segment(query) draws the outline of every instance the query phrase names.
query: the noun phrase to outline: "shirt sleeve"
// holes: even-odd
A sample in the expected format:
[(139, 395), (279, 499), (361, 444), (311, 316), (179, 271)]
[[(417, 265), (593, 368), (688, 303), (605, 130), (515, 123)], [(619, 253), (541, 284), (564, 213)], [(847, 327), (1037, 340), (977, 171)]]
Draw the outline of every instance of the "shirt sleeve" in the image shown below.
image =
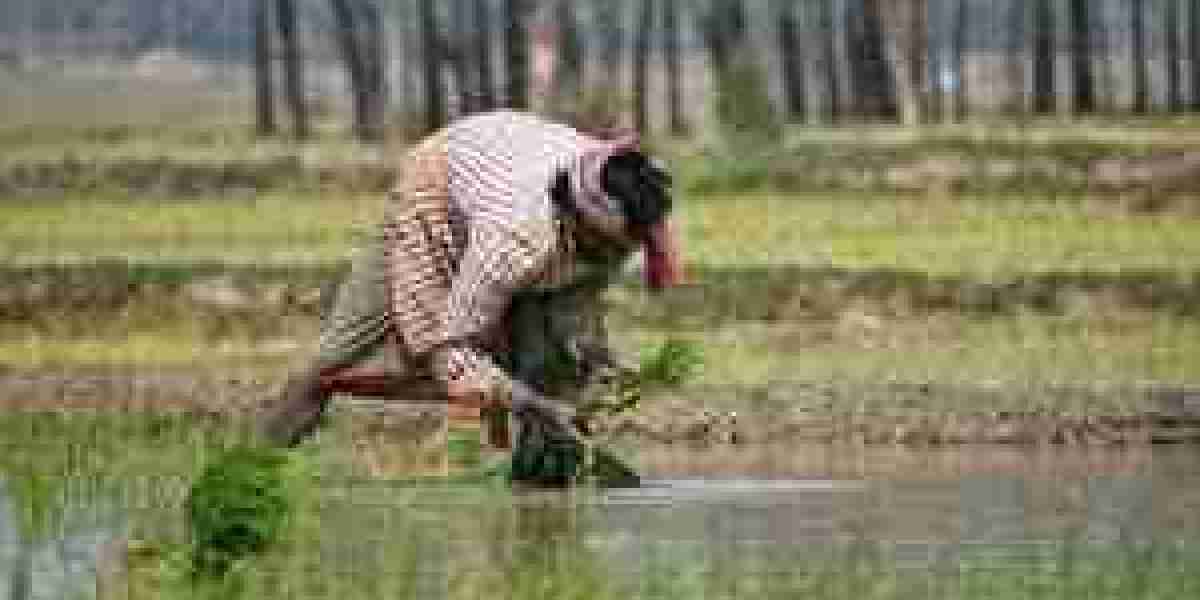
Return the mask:
[(436, 202), (422, 203), (420, 196), (410, 194), (391, 217), (386, 228), (388, 283), (391, 322), (398, 336), (408, 352), (415, 356), (425, 356), (446, 341), (447, 306), (452, 281), (449, 252), (450, 233), (444, 213)]
[(532, 219), (506, 226), (484, 221), (471, 229), (466, 250), (449, 293), (444, 351), (434, 359), (440, 362), (434, 367), (445, 380), (458, 380), (487, 389), (507, 381), (508, 377), (481, 349), (481, 341), (500, 325), (515, 293), (535, 280), (545, 269), (552, 255), (555, 239), (553, 223), (544, 219)]

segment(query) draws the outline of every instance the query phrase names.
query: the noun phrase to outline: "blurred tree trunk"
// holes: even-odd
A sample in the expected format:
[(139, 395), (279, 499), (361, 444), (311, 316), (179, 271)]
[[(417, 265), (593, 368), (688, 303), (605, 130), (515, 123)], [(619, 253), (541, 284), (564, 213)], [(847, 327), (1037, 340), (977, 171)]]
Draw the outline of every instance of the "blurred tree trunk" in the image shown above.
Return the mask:
[(964, 122), (968, 116), (969, 106), (969, 76), (967, 72), (965, 55), (966, 47), (966, 38), (970, 21), (966, 0), (958, 0), (956, 9), (953, 42), (953, 54), (954, 70), (956, 78), (955, 101), (955, 122)]
[(444, 54), (443, 41), (439, 33), (436, 10), (436, 0), (419, 0), (418, 7), (422, 44), (424, 48), (423, 75), (423, 84), (425, 99), (426, 130), (430, 132), (443, 128), (447, 121), (446, 96), (441, 77)]
[(740, 0), (714, 0), (712, 8), (702, 19), (701, 28), (713, 67), (718, 77), (728, 76), (736, 61), (740, 58), (746, 38), (746, 18), (744, 8)]
[(364, 140), (370, 138), (370, 105), (368, 75), (368, 69), (358, 39), (357, 18), (349, 0), (331, 0), (331, 7), (335, 22), (335, 33), (338, 47), (346, 66), (352, 96), (353, 116), (353, 132), (356, 137)]
[(1006, 75), (1011, 95), (1009, 102), (1009, 111), (1014, 115), (1022, 115), (1026, 112), (1025, 65), (1024, 61), (1027, 30), (1026, 21), (1028, 6), (1027, 0), (1013, 0), (1009, 15), (1009, 25), (1008, 54), (1006, 62)]
[(775, 0), (775, 9), (777, 21), (779, 25), (777, 42), (785, 94), (788, 118), (794, 122), (803, 122), (806, 118), (806, 98), (807, 92), (805, 82), (803, 45), (799, 37), (799, 28), (796, 15), (797, 4), (790, 0)]
[(1132, 0), (1131, 5), (1132, 53), (1133, 83), (1133, 112), (1137, 114), (1143, 114), (1149, 111), (1149, 82), (1145, 51), (1145, 5), (1144, 0)]
[(1189, 0), (1189, 15), (1188, 38), (1190, 61), (1190, 75), (1191, 101), (1190, 105), (1192, 111), (1200, 111), (1200, 0)]
[(275, 119), (271, 46), (271, 36), (269, 0), (255, 0), (253, 11), (255, 89), (256, 125), (256, 133), (260, 136), (270, 136), (277, 134), (277, 124)]
[(469, 28), (467, 21), (468, 0), (450, 0), (450, 15), (449, 40), (447, 44), (458, 98), (458, 114), (467, 114), (474, 111), (472, 96), (472, 87), (468, 48)]
[(385, 133), (388, 90), (385, 68), (387, 63), (384, 28), (382, 13), (376, 0), (362, 0), (361, 6), (365, 31), (364, 43), (367, 68), (367, 126), (365, 139), (374, 141), (383, 139)]
[(1035, 0), (1034, 29), (1034, 88), (1033, 95), (1034, 111), (1043, 114), (1055, 112), (1055, 56), (1056, 52), (1054, 32), (1055, 28), (1052, 0)]
[(1089, 3), (1095, 0), (1071, 0), (1070, 7), (1071, 29), (1071, 57), (1073, 66), (1074, 90), (1074, 110), (1078, 113), (1093, 113), (1096, 107), (1095, 86), (1091, 38), (1092, 32)]
[(493, 73), (492, 68), (492, 33), (490, 9), (488, 0), (474, 0), (474, 10), (476, 37), (475, 42), (475, 58), (478, 70), (477, 91), (477, 108), (482, 111), (492, 109), (495, 105)]
[(663, 0), (663, 7), (662, 24), (664, 40), (664, 57), (666, 65), (666, 78), (669, 127), (671, 134), (678, 136), (686, 135), (687, 125), (683, 114), (681, 92), (681, 68), (679, 46), (678, 14), (679, 8), (678, 0)]
[(655, 5), (654, 0), (641, 0), (641, 8), (638, 24), (633, 58), (635, 126), (638, 131), (643, 133), (649, 131), (649, 114), (648, 103), (649, 99), (648, 82), (650, 44), (653, 27)]
[(559, 30), (559, 65), (553, 87), (555, 111), (561, 114), (573, 112), (581, 99), (586, 73), (586, 50), (576, 13), (575, 0), (558, 0), (556, 19)]
[(602, 40), (601, 49), (601, 61), (605, 68), (605, 86), (619, 88), (621, 59), (624, 45), (621, 11), (624, 4), (623, 0), (603, 0), (597, 8), (597, 25), (601, 33)]
[(855, 111), (860, 117), (877, 116), (892, 118), (897, 115), (896, 86), (897, 78), (892, 71), (893, 62), (890, 58), (894, 53), (888, 51), (888, 37), (884, 31), (884, 12), (897, 1), (903, 2), (907, 0), (856, 0), (856, 5), (846, 12), (849, 48), (854, 85), (854, 99)]
[[(945, 73), (945, 57), (944, 50), (940, 34), (936, 39), (938, 43), (929, 43), (926, 54), (928, 62), (927, 71), (932, 84), (929, 91), (927, 115), (931, 123), (941, 122), (946, 112), (945, 107), (946, 98)], [(942, 0), (935, 0), (936, 10), (929, 10), (926, 16), (932, 24), (931, 29), (938, 32), (942, 30), (944, 21)]]
[(920, 118), (928, 120), (929, 89), (931, 73), (927, 63), (930, 41), (928, 13), (929, 9), (929, 0), (913, 0), (910, 15), (911, 31), (908, 50), (908, 57), (914, 90), (917, 97), (916, 109), (920, 112)]
[(835, 0), (821, 0), (821, 13), (820, 17), (823, 43), (823, 59), (825, 70), (825, 83), (828, 100), (827, 112), (830, 122), (837, 123), (841, 117), (842, 98), (840, 89), (842, 84), (840, 80), (838, 64), (836, 30), (838, 21), (835, 8)]
[(505, 57), (508, 104), (511, 109), (524, 110), (529, 108), (530, 61), (529, 56), (529, 38), (526, 20), (528, 13), (527, 0), (504, 0), (505, 38)]
[(307, 107), (304, 96), (303, 67), (298, 37), (296, 8), (294, 0), (277, 0), (278, 27), (283, 47), (285, 82), (285, 92), (288, 106), (292, 116), (294, 136), (298, 139), (305, 139), (309, 137), (310, 131)]
[(748, 19), (744, 3), (740, 0), (716, 0), (699, 20), (700, 29), (708, 49), (716, 86), (714, 115), (729, 143), (752, 146), (771, 141), (781, 133), (766, 81), (749, 36)]
[(848, 87), (850, 97), (846, 100), (852, 114), (861, 118), (866, 111), (863, 84), (864, 77), (862, 64), (868, 49), (864, 48), (863, 22), (865, 18), (865, 0), (845, 0), (844, 10), (840, 16), (841, 25), (843, 29), (849, 78)]
[(1170, 113), (1179, 113), (1182, 109), (1181, 71), (1180, 56), (1179, 29), (1179, 9), (1178, 0), (1167, 0), (1165, 11), (1165, 44), (1167, 68), (1167, 100)]
[(924, 76), (921, 67), (921, 57), (924, 51), (924, 26), (922, 17), (925, 9), (923, 0), (884, 0), (879, 7), (878, 18), (881, 22), (881, 33), (883, 40), (885, 64), (889, 65), (895, 90), (897, 113), (901, 123), (910, 126), (915, 126), (922, 122)]

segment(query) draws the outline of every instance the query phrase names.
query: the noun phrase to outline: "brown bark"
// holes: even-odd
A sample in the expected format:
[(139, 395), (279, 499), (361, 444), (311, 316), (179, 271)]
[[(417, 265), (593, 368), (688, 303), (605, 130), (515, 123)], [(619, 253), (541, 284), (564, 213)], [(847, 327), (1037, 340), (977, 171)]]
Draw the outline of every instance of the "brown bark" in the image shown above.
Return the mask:
[(917, 0), (891, 0), (882, 3), (880, 13), (885, 50), (884, 54), (894, 83), (898, 116), (902, 124), (914, 126), (921, 122), (923, 101), (922, 95), (923, 77), (920, 67), (924, 36), (921, 30), (923, 3)]
[(1071, 52), (1074, 74), (1074, 108), (1077, 113), (1092, 113), (1095, 109), (1095, 79), (1093, 73), (1093, 65), (1089, 0), (1070, 0), (1072, 46)]
[(1034, 70), (1034, 112), (1045, 114), (1055, 112), (1055, 26), (1051, 0), (1033, 0), (1036, 2), (1034, 18), (1034, 33), (1035, 37), (1033, 62)]
[(679, 47), (679, 32), (678, 28), (679, 6), (678, 0), (664, 0), (662, 19), (664, 54), (666, 73), (668, 115), (670, 132), (674, 135), (685, 135), (687, 128), (686, 121), (683, 114), (681, 92), (681, 69)]
[(286, 101), (292, 116), (294, 136), (298, 139), (306, 139), (310, 132), (307, 108), (303, 93), (303, 68), (297, 29), (297, 14), (294, 0), (277, 0), (278, 28), (283, 47)]
[(779, 26), (777, 43), (781, 61), (782, 78), (784, 86), (788, 118), (795, 121), (803, 121), (806, 117), (806, 98), (807, 92), (805, 82), (803, 45), (800, 40), (796, 15), (797, 5), (790, 0), (776, 0), (776, 16)]
[(583, 84), (585, 80), (586, 50), (576, 13), (575, 0), (559, 0), (556, 19), (559, 29), (559, 44), (560, 48), (557, 75), (554, 85), (556, 108), (559, 112), (567, 111), (569, 107), (577, 105), (583, 90)]
[(505, 33), (505, 59), (507, 82), (507, 101), (510, 108), (521, 110), (529, 108), (530, 61), (529, 56), (529, 38), (526, 20), (528, 15), (528, 0), (505, 0), (504, 5)]
[(1173, 113), (1181, 112), (1183, 106), (1181, 84), (1180, 46), (1178, 26), (1180, 18), (1178, 0), (1168, 0), (1166, 6), (1165, 22), (1167, 77), (1167, 98), (1169, 111)]
[(1189, 5), (1189, 14), (1188, 39), (1190, 62), (1190, 86), (1191, 97), (1190, 107), (1193, 112), (1200, 111), (1200, 0), (1190, 0)]
[(1133, 54), (1132, 62), (1133, 72), (1134, 99), (1132, 108), (1134, 113), (1143, 114), (1149, 111), (1149, 79), (1145, 53), (1145, 7), (1144, 0), (1132, 0), (1131, 7), (1131, 19)]
[(271, 37), (269, 0), (256, 0), (253, 9), (254, 55), (256, 126), (256, 133), (260, 136), (271, 136), (277, 133), (274, 105), (273, 78), (271, 55)]
[(654, 0), (641, 0), (641, 10), (638, 22), (638, 27), (633, 59), (634, 75), (635, 126), (639, 132), (648, 132), (649, 124), (648, 99), (649, 99), (648, 78), (650, 41), (652, 32), (655, 4)]
[(474, 58), (478, 71), (477, 76), (475, 106), (478, 110), (488, 110), (494, 107), (495, 103), (494, 91), (495, 86), (491, 64), (492, 46), (492, 21), (488, 0), (474, 0), (474, 6), (475, 28), (476, 32)]
[(425, 102), (426, 130), (430, 132), (435, 131), (443, 127), (447, 121), (447, 114), (445, 92), (441, 79), (441, 71), (443, 55), (442, 42), (438, 32), (435, 0), (420, 0), (418, 6), (421, 37), (424, 49), (423, 76)]

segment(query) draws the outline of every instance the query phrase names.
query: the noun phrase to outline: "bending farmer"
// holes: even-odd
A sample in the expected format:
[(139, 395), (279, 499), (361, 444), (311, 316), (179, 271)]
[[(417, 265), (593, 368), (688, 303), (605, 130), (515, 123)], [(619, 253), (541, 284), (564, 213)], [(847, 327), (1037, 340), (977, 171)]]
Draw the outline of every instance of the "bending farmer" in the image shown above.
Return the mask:
[(479, 406), (510, 404), (513, 417), (513, 480), (565, 484), (574, 473), (581, 449), (571, 407), (554, 376), (563, 356), (573, 363), (577, 384), (598, 367), (618, 366), (601, 336), (584, 334), (600, 295), (639, 247), (644, 251), (647, 283), (653, 290), (674, 284), (679, 274), (676, 244), (667, 219), (671, 208), (668, 175), (640, 151), (636, 139), (602, 140), (528, 114), (504, 111), (467, 117), (425, 140), (406, 156), (397, 188), (390, 194), (385, 224), (367, 247), (361, 249), (324, 322), (318, 355), (311, 366), (294, 375), (264, 424), (264, 433), (275, 443), (294, 445), (312, 431), (330, 399), (329, 378), (373, 362), (394, 378), (430, 378), (451, 403)]

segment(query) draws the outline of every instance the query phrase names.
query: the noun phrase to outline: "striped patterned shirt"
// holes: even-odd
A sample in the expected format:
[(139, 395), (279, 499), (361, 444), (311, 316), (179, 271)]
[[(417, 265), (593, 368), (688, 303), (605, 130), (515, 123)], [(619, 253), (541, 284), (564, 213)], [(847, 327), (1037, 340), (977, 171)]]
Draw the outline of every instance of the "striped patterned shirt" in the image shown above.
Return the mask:
[(604, 145), (566, 126), (547, 122), (530, 114), (502, 111), (464, 118), (423, 142), (408, 156), (399, 187), (391, 195), (387, 225), (392, 322), (406, 348), (417, 356), (431, 356), (434, 373), (443, 380), (464, 379), (489, 389), (508, 379), (483, 349), (496, 347), (504, 315), (515, 292), (530, 286), (566, 284), (571, 278), (576, 264), (571, 236), (557, 212), (548, 192), (557, 173), (565, 169), (570, 174), (576, 203), (607, 204), (608, 198), (598, 188), (596, 148)]

